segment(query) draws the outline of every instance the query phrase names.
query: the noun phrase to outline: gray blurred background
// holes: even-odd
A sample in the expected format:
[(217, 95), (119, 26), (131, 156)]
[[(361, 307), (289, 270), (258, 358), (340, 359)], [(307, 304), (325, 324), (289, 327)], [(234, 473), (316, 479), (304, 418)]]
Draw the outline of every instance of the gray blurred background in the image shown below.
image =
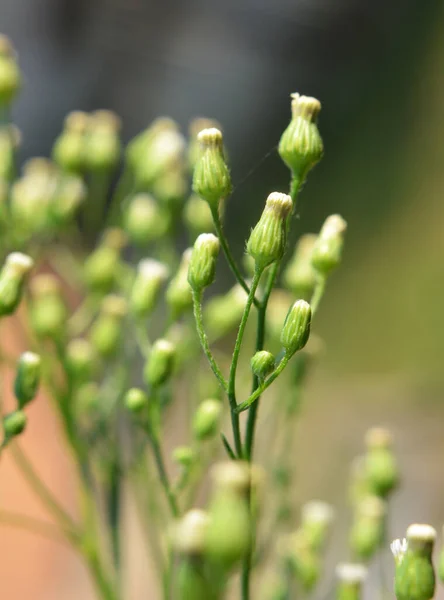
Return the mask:
[[(438, 527), (444, 519), (442, 453), (444, 449), (444, 226), (444, 3), (431, 0), (335, 0), (163, 0), (0, 0), (0, 26), (17, 47), (26, 83), (13, 117), (24, 134), (23, 157), (47, 154), (67, 112), (74, 109), (112, 108), (122, 117), (127, 140), (158, 115), (171, 115), (185, 128), (192, 117), (205, 115), (223, 123), (236, 189), (228, 207), (227, 227), (238, 256), (270, 190), (286, 190), (289, 176), (273, 149), (289, 119), (289, 93), (296, 91), (321, 98), (323, 106), (319, 124), (327, 147), (324, 160), (311, 175), (301, 198), (298, 223), (301, 231), (317, 231), (328, 213), (339, 212), (350, 222), (344, 264), (331, 283), (316, 328), (325, 340), (327, 349), (308, 392), (300, 429), (300, 456), (295, 456), (301, 483), (301, 499), (319, 495), (341, 506), (349, 461), (361, 449), (363, 432), (371, 425), (384, 424), (393, 428), (405, 476), (404, 488), (396, 498), (391, 527), (400, 536), (408, 522), (426, 520)], [(61, 582), (80, 580), (81, 567), (48, 552), (47, 578), (59, 563), (59, 583), (31, 596), (16, 578), (14, 600), (79, 597), (73, 587), (59, 595)], [(11, 554), (8, 570), (19, 556)]]

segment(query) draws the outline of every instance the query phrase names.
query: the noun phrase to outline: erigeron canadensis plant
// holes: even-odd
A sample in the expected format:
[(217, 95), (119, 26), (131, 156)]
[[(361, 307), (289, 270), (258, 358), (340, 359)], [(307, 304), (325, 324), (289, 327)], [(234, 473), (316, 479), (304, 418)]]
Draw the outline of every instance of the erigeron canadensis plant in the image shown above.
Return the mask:
[[(223, 226), (224, 207), (233, 189), (220, 125), (208, 119), (193, 122), (188, 142), (173, 120), (161, 117), (121, 149), (119, 118), (109, 111), (71, 112), (53, 146), (51, 159), (33, 158), (17, 172), (16, 153), (21, 136), (10, 120), (12, 105), (22, 83), (16, 55), (7, 37), (0, 37), (0, 240), (3, 266), (0, 273), (0, 317), (14, 317), (26, 331), (30, 349), (17, 358), (1, 353), (3, 365), (15, 369), (15, 410), (2, 415), (3, 433), (1, 452), (10, 450), (20, 470), (53, 520), (48, 524), (3, 510), (2, 522), (63, 536), (83, 558), (95, 585), (98, 599), (119, 600), (127, 599), (125, 575), (122, 569), (124, 526), (121, 519), (123, 491), (130, 488), (158, 575), (159, 598), (179, 600), (221, 600), (225, 598), (284, 600), (312, 592), (321, 580), (333, 509), (319, 500), (305, 504), (297, 518), (292, 497), (292, 441), (304, 384), (317, 350), (310, 330), (331, 273), (340, 264), (346, 223), (339, 215), (328, 216), (318, 234), (302, 234), (294, 250), (289, 247), (289, 234), (300, 193), (312, 168), (323, 156), (323, 143), (316, 123), (321, 104), (314, 98), (292, 94), (292, 120), (279, 141), (279, 155), (290, 170), (289, 189), (268, 194), (262, 214), (246, 242), (246, 260), (240, 265), (233, 256)], [(390, 433), (377, 427), (368, 433), (366, 454), (353, 466), (350, 497), (353, 516), (349, 547), (350, 561), (337, 567), (337, 600), (360, 600), (368, 567), (388, 541), (387, 506), (400, 478)], [(43, 482), (19, 443), (27, 424), (26, 406), (35, 399), (40, 384), (52, 401), (77, 469), (82, 515), (74, 519)], [(431, 556), (435, 533), (429, 525), (411, 525), (404, 541), (392, 544), (396, 562), (395, 590), (398, 600), (431, 600), (436, 581)], [(256, 430), (262, 396), (273, 383), (279, 387), (269, 428), (279, 427), (280, 437), (262, 466), (254, 461)], [(171, 448), (166, 445), (165, 430), (173, 410), (186, 418), (188, 441)], [(206, 292), (215, 279), (221, 253), (232, 271), (233, 287), (227, 292), (207, 299)], [(181, 223), (187, 228), (191, 246), (178, 254), (175, 241)], [(198, 506), (197, 498), (209, 472), (212, 483), (210, 497)], [(230, 334), (235, 334), (234, 346), (226, 351)], [(123, 161), (118, 183), (113, 181)], [(244, 383), (251, 377), (250, 392)]]

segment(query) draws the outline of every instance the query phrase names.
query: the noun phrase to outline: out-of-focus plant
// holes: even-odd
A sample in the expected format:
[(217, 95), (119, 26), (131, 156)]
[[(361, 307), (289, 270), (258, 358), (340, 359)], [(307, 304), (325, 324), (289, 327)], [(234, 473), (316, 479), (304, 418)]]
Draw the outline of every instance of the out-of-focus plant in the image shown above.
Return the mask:
[[(223, 225), (224, 206), (233, 190), (222, 133), (213, 121), (196, 119), (188, 141), (171, 118), (159, 118), (122, 149), (119, 135), (120, 121), (111, 111), (71, 112), (53, 146), (52, 159), (33, 158), (18, 171), (15, 154), (21, 137), (10, 121), (11, 107), (22, 81), (15, 53), (6, 37), (0, 37), (0, 249), (3, 266), (0, 273), (0, 317), (15, 315), (17, 325), (25, 328), (31, 349), (18, 358), (14, 388), (16, 408), (3, 416), (2, 452), (10, 449), (19, 468), (53, 519), (51, 524), (4, 512), (2, 521), (54, 535), (57, 531), (82, 555), (101, 599), (116, 600), (127, 598), (122, 561), (124, 525), (121, 519), (125, 488), (133, 493), (165, 600), (220, 600), (232, 593), (243, 600), (255, 597), (283, 600), (313, 591), (325, 568), (323, 558), (334, 510), (320, 501), (305, 504), (296, 527), (292, 487), (292, 441), (304, 383), (316, 353), (317, 341), (308, 339), (330, 273), (340, 264), (346, 224), (340, 215), (328, 216), (319, 233), (302, 235), (284, 269), (289, 234), (300, 193), (311, 170), (322, 157), (323, 143), (316, 123), (321, 104), (314, 98), (292, 94), (292, 118), (280, 141), (279, 154), (290, 171), (289, 193), (272, 191), (246, 243), (246, 259), (242, 265), (234, 259)], [(387, 503), (400, 478), (389, 432), (378, 427), (367, 434), (367, 452), (354, 469), (350, 496), (354, 514), (350, 537), (350, 562), (338, 567), (337, 599), (360, 600), (367, 567), (387, 541)], [(17, 441), (27, 426), (26, 406), (35, 398), (40, 383), (55, 407), (77, 470), (82, 516), (73, 518), (44, 483)], [(435, 583), (431, 554), (435, 534), (431, 527), (415, 525), (407, 531), (407, 542), (395, 542), (397, 600), (430, 600)], [(253, 460), (261, 397), (273, 383), (277, 392), (268, 429), (274, 439), (262, 466)], [(215, 278), (220, 253), (224, 255), (233, 274), (233, 287), (219, 296), (205, 297)], [(171, 413), (180, 412), (188, 441), (168, 447), (165, 434)], [(211, 469), (213, 486), (205, 510), (194, 505)], [(185, 225), (192, 246), (180, 253), (176, 250), (177, 232)], [(1, 361), (9, 367), (15, 361), (2, 352)]]

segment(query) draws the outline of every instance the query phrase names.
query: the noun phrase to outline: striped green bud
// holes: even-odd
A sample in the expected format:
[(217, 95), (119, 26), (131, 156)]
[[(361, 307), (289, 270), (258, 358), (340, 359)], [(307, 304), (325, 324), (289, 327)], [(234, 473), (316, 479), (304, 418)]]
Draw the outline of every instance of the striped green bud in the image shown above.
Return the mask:
[(144, 391), (138, 388), (131, 388), (126, 394), (124, 399), (124, 403), (126, 407), (130, 412), (134, 414), (138, 414), (148, 406), (148, 397)]
[(31, 285), (32, 301), (30, 307), (30, 317), (33, 329), (37, 337), (41, 339), (47, 338), (48, 339), (59, 340), (63, 338), (65, 333), (67, 321), (67, 309), (63, 300), (59, 283), (57, 278), (50, 274), (42, 274), (32, 278)]
[(90, 122), (90, 115), (81, 111), (73, 111), (67, 115), (64, 124), (64, 129), (60, 135), (55, 141), (52, 151), (52, 157), (55, 163), (60, 166), (63, 170), (74, 173), (83, 173), (85, 166), (85, 153), (87, 140), (87, 136)]
[(312, 252), (312, 265), (320, 274), (326, 276), (335, 268), (340, 264), (341, 260), (344, 240), (344, 236), (347, 226), (345, 221), (340, 215), (332, 215), (327, 218), (322, 227)]
[(79, 338), (70, 341), (66, 348), (66, 363), (68, 372), (70, 376), (77, 384), (86, 382), (92, 377), (96, 369), (96, 356), (91, 342), (85, 339)]
[(71, 222), (74, 217), (76, 212), (79, 207), (86, 199), (86, 188), (80, 176), (66, 174), (59, 176), (55, 193), (49, 208), (49, 217), (52, 224), (56, 226), (63, 226)]
[(208, 202), (213, 211), (219, 207), (221, 201), (230, 195), (232, 188), (230, 173), (224, 157), (223, 144), (223, 137), (221, 131), (215, 128), (203, 129), (196, 137), (201, 145), (201, 153), (196, 162), (194, 168), (192, 188), (195, 193)]
[(9, 106), (18, 93), (21, 87), (21, 76), (14, 50), (9, 39), (5, 35), (0, 35), (0, 106)]
[(250, 362), (252, 372), (259, 380), (263, 380), (274, 370), (275, 366), (275, 358), (273, 354), (267, 351), (263, 350), (255, 353)]
[(367, 568), (361, 564), (349, 563), (342, 563), (337, 566), (336, 571), (337, 583), (336, 585), (335, 600), (361, 600), (363, 596), (363, 585), (367, 577)]
[[(201, 144), (198, 139), (198, 134), (205, 129), (212, 129), (214, 128), (222, 131), (220, 123), (213, 119), (204, 117), (197, 117), (190, 122), (188, 132), (189, 130), (188, 157), (188, 164), (191, 170), (193, 170), (201, 154), (202, 150)], [(203, 232), (208, 230), (206, 228)]]
[(21, 410), (17, 410), (8, 414), (3, 417), (3, 432), (4, 434), (3, 445), (5, 445), (13, 438), (21, 434), (25, 430), (27, 423), (27, 417), (25, 413)]
[(351, 548), (355, 556), (360, 560), (366, 561), (372, 558), (381, 546), (384, 540), (386, 507), (385, 502), (375, 496), (370, 496), (359, 503), (356, 508), (356, 512), (350, 535), (350, 542)]
[(164, 264), (153, 259), (143, 259), (138, 265), (137, 274), (132, 287), (130, 299), (130, 310), (136, 317), (141, 318), (149, 316), (155, 308), (162, 286), (168, 277), (169, 270)]
[(170, 217), (168, 213), (158, 205), (152, 196), (146, 193), (137, 193), (131, 200), (126, 208), (124, 216), (125, 226), (125, 230), (132, 242), (139, 246), (145, 246), (152, 242), (161, 238), (166, 234), (170, 226)]
[(19, 252), (15, 252), (8, 255), (4, 265), (0, 272), (0, 317), (12, 314), (18, 306), (22, 297), (24, 284), (29, 273), (34, 265), (34, 261), (28, 256)]
[(89, 118), (88, 134), (85, 140), (84, 154), (83, 159), (85, 168), (90, 171), (105, 173), (113, 170), (117, 165), (119, 161), (121, 150), (121, 146), (119, 136), (119, 131), (121, 126), (120, 119), (113, 112), (105, 110), (99, 110), (92, 114)]
[(20, 357), (18, 363), (14, 385), (14, 392), (17, 399), (19, 409), (23, 409), (28, 403), (34, 399), (37, 393), (40, 382), (41, 374), (41, 359), (39, 355), (32, 352), (25, 352)]
[(176, 526), (174, 534), (174, 549), (181, 554), (194, 555), (202, 555), (205, 551), (205, 546), (206, 534), (209, 523), (209, 516), (205, 511), (198, 509), (192, 509), (185, 514)]
[(309, 299), (312, 295), (317, 281), (317, 274), (311, 262), (313, 249), (317, 239), (316, 234), (306, 234), (301, 237), (296, 247), (295, 251), (284, 272), (284, 281), (288, 289), (299, 298)]
[(214, 282), (216, 267), (216, 263), (220, 248), (220, 243), (217, 237), (210, 233), (200, 235), (196, 240), (192, 250), (188, 271), (188, 282), (193, 290), (199, 292), (206, 288)]
[(166, 301), (172, 313), (173, 319), (177, 319), (179, 317), (185, 312), (191, 309), (193, 304), (192, 294), (192, 290), (188, 281), (188, 272), (192, 251), (191, 247), (183, 253), (180, 265), (174, 277), (168, 286), (166, 292)]
[(310, 330), (312, 313), (310, 305), (305, 300), (297, 300), (290, 309), (285, 320), (281, 333), (280, 340), (285, 350), (286, 354), (290, 356), (304, 347), (308, 340), (310, 334)]
[(367, 452), (365, 456), (365, 468), (366, 476), (370, 490), (376, 495), (386, 498), (396, 487), (399, 482), (399, 468), (392, 447), (392, 437), (390, 432), (386, 429), (377, 427), (369, 430), (366, 435)]
[(290, 123), (282, 135), (279, 144), (278, 150), (281, 158), (292, 172), (295, 177), (302, 183), (305, 179), (309, 171), (322, 158), (323, 152), (323, 143), (316, 123), (317, 117), (321, 108), (320, 102), (315, 98), (304, 96), (295, 93), (291, 95), (292, 99), (291, 106), (292, 116)]
[(116, 295), (108, 295), (103, 300), (100, 313), (92, 327), (90, 341), (97, 354), (103, 358), (108, 359), (117, 353), (121, 346), (123, 331), (123, 322), (127, 312), (127, 305), (126, 301), (123, 297)]
[(173, 371), (176, 353), (174, 344), (165, 339), (158, 339), (153, 345), (144, 369), (144, 378), (146, 385), (153, 387), (157, 387), (167, 382), (167, 381), (171, 376)]
[(254, 259), (256, 264), (256, 268), (262, 269), (283, 257), (286, 247), (286, 221), (291, 212), (293, 204), (290, 196), (277, 192), (273, 192), (267, 197), (265, 208), (259, 220), (251, 234), (247, 244), (247, 251)]
[(319, 551), (324, 548), (331, 526), (334, 516), (334, 510), (329, 504), (319, 501), (311, 501), (303, 506), (301, 512), (301, 527), (305, 538), (309, 547), (315, 551)]
[(435, 593), (435, 573), (432, 558), (433, 549), (436, 538), (436, 530), (429, 525), (419, 524), (414, 524), (409, 526), (406, 533), (406, 541), (397, 540), (390, 546), (395, 557), (395, 593), (397, 600), (431, 600)]
[(206, 399), (198, 407), (194, 415), (192, 425), (194, 436), (199, 440), (206, 440), (215, 436), (218, 432), (222, 415), (223, 409), (221, 402), (215, 399)]

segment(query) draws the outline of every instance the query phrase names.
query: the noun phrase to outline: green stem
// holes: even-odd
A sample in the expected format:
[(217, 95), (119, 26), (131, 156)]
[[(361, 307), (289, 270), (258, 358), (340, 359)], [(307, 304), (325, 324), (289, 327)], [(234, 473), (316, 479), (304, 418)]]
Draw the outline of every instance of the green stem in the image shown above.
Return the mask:
[(237, 406), (237, 412), (239, 413), (247, 410), (276, 379), (280, 375), (287, 365), (290, 359), (290, 355), (285, 355), (277, 367), (270, 375), (262, 385), (245, 401)]
[(179, 510), (176, 498), (171, 486), (165, 465), (159, 441), (156, 433), (152, 431), (152, 427), (148, 429), (148, 435), (160, 481), (165, 493), (173, 517), (177, 518), (179, 515)]
[(239, 327), (234, 349), (230, 370), (228, 384), (228, 396), (230, 407), (232, 426), (236, 452), (240, 459), (242, 456), (242, 445), (240, 431), (239, 419), (237, 409), (236, 392), (235, 388), (236, 384), (236, 375), (239, 357), (241, 348), (246, 326), (253, 302), (260, 280), (263, 270), (256, 268), (251, 285), (242, 317)]
[(320, 276), (317, 282), (310, 302), (312, 314), (316, 313), (319, 307), (320, 302), (325, 291), (326, 283), (326, 276)]
[(193, 300), (194, 314), (198, 336), (202, 347), (214, 374), (225, 391), (228, 389), (228, 385), (219, 367), (216, 362), (209, 346), (208, 338), (205, 332), (203, 321), (202, 306), (202, 293), (200, 292), (193, 291)]
[(71, 544), (76, 545), (78, 542), (78, 534), (65, 528), (61, 529), (55, 525), (33, 517), (5, 510), (0, 510), (0, 522), (2, 525), (14, 527), (57, 541), (66, 542), (67, 541)]
[[(228, 242), (223, 230), (217, 207), (211, 207), (211, 210), (214, 226), (223, 251), (229, 266), (234, 276), (238, 282), (248, 295), (250, 293), (250, 289), (239, 269), (229, 247)], [(254, 297), (253, 301), (256, 307), (259, 307), (259, 301)]]

